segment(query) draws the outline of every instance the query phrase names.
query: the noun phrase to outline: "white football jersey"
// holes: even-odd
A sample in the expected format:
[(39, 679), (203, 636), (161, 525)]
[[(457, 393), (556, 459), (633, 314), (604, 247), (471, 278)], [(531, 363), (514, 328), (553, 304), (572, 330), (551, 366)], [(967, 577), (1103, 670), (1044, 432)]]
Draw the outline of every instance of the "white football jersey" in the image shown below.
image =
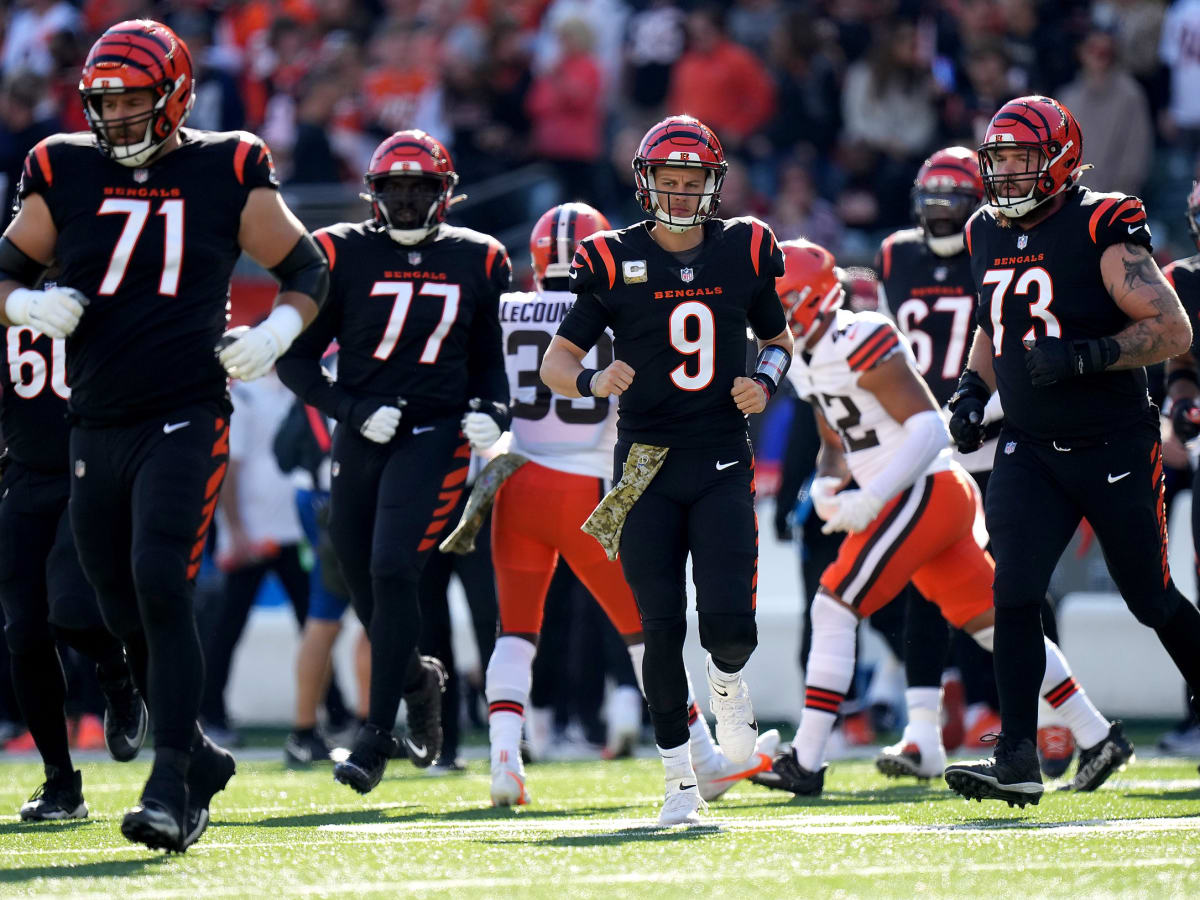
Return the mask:
[[(500, 310), (506, 365), (512, 399), (511, 450), (547, 467), (566, 472), (608, 479), (612, 476), (613, 450), (616, 439), (617, 404), (613, 398), (567, 398), (555, 395), (542, 383), (538, 373), (542, 359), (562, 321), (575, 302), (576, 295), (569, 292), (548, 291), (538, 293), (514, 292), (501, 295)], [(606, 332), (584, 358), (583, 367), (603, 369), (613, 361), (612, 336)]]
[[(859, 376), (896, 353), (903, 353), (915, 367), (915, 359), (909, 343), (886, 316), (876, 312), (854, 312), (839, 308), (832, 324), (810, 353), (797, 352), (788, 374), (799, 395), (821, 409), (827, 422), (839, 433), (849, 469), (859, 486), (864, 486), (885, 469), (895, 449), (905, 438), (903, 426), (891, 417), (872, 393), (858, 386)], [(951, 452), (947, 446), (930, 465), (928, 474), (950, 468)]]

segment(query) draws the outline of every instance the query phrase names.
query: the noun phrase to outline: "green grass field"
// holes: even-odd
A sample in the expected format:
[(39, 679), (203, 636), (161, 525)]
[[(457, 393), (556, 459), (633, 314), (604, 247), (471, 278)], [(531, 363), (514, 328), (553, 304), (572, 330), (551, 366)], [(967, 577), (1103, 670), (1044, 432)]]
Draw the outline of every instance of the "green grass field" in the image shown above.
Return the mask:
[[(534, 805), (515, 811), (490, 808), (485, 760), (472, 762), (466, 774), (431, 778), (400, 760), (375, 792), (362, 799), (332, 780), (329, 768), (293, 772), (274, 762), (243, 763), (229, 789), (215, 799), (210, 830), (185, 856), (165, 856), (125, 842), (118, 830), (120, 815), (135, 800), (148, 764), (83, 763), (89, 821), (56, 825), (22, 825), (14, 814), (0, 816), (0, 894), (57, 896), (151, 897), (308, 896), (539, 896), (654, 897), (695, 896), (946, 897), (1200, 896), (1200, 780), (1193, 760), (1141, 759), (1091, 796), (1047, 792), (1040, 806), (1017, 810), (998, 803), (969, 804), (939, 785), (887, 782), (866, 762), (842, 762), (831, 768), (822, 799), (804, 800), (742, 783), (709, 808), (705, 825), (667, 830), (654, 827), (662, 781), (656, 759), (617, 762), (543, 764), (529, 769)], [(42, 779), (35, 763), (0, 764), (0, 810), (15, 810)]]

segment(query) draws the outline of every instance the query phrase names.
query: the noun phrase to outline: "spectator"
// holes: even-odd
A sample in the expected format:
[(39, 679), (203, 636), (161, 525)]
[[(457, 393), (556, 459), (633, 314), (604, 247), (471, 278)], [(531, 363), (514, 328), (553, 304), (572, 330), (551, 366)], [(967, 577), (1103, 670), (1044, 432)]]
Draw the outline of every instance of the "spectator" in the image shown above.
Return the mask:
[(582, 19), (566, 19), (559, 24), (558, 33), (563, 53), (557, 64), (534, 80), (526, 101), (526, 109), (532, 124), (532, 150), (535, 155), (549, 161), (555, 168), (561, 194), (596, 205), (603, 205), (599, 163), (604, 151), (604, 130), (603, 73), (591, 51), (593, 35), (590, 26)]
[(1152, 160), (1154, 133), (1147, 100), (1141, 86), (1116, 60), (1116, 42), (1112, 34), (1101, 30), (1093, 30), (1082, 40), (1077, 53), (1081, 66), (1080, 76), (1060, 90), (1057, 97), (1073, 114), (1088, 137), (1084, 160), (1096, 167), (1084, 175), (1085, 184), (1093, 189), (1139, 195), (1149, 173)]
[(189, 127), (205, 130), (223, 131), (240, 130), (245, 126), (246, 114), (238, 82), (229, 72), (213, 64), (211, 48), (211, 24), (206, 16), (197, 11), (187, 11), (176, 16), (171, 23), (178, 36), (187, 44), (196, 66), (195, 89), (196, 99), (188, 121)]
[(714, 6), (707, 6), (690, 14), (687, 21), (689, 47), (673, 68), (668, 96), (668, 113), (693, 115), (720, 135), (727, 153), (738, 151), (747, 138), (766, 124), (775, 110), (775, 90), (770, 76), (761, 62), (747, 50), (730, 40), (724, 33), (721, 10)]
[(778, 108), (765, 133), (780, 156), (798, 151), (827, 157), (832, 150), (840, 127), (839, 76), (840, 59), (832, 39), (830, 23), (816, 20), (806, 13), (794, 11), (772, 35), (770, 57), (777, 78)]
[(943, 112), (945, 130), (949, 141), (975, 147), (981, 142), (992, 117), (1005, 102), (1017, 93), (1009, 78), (1008, 58), (1001, 43), (994, 40), (977, 43), (969, 53), (966, 62), (968, 81), (962, 90), (946, 99)]
[(327, 73), (317, 70), (309, 74), (299, 88), (296, 110), (295, 140), (292, 148), (289, 184), (331, 183), (343, 180), (344, 173), (331, 144), (330, 131), (336, 106), (342, 97), (342, 86), (336, 78), (330, 78)]
[(48, 76), (55, 66), (50, 47), (53, 36), (60, 31), (74, 31), (79, 27), (80, 17), (75, 7), (63, 0), (29, 0), (8, 17), (3, 45), (0, 49), (0, 64), (6, 76), (27, 68), (40, 76)]
[(43, 79), (28, 70), (8, 73), (0, 93), (0, 184), (0, 202), (4, 202), (0, 214), (0, 230), (7, 225), (11, 217), (17, 186), (28, 151), (42, 139), (58, 132), (61, 126), (56, 117), (46, 114), (44, 101), (46, 85)]
[(784, 24), (785, 12), (783, 3), (778, 0), (735, 0), (733, 8), (728, 14), (728, 29), (730, 37), (739, 44), (747, 48), (758, 58), (766, 58), (773, 36)]
[(652, 0), (647, 8), (631, 16), (626, 46), (627, 78), (627, 95), (634, 105), (650, 119), (658, 118), (663, 112), (662, 106), (667, 96), (672, 68), (683, 53), (685, 39), (684, 14), (673, 0)]
[(783, 241), (802, 237), (819, 244), (837, 256), (841, 250), (843, 226), (833, 205), (818, 195), (808, 168), (797, 160), (783, 164), (773, 210), (767, 218), (778, 240)]
[(1169, 103), (1161, 124), (1164, 134), (1169, 142), (1176, 143), (1194, 166), (1200, 146), (1200, 90), (1196, 89), (1200, 81), (1200, 0), (1179, 0), (1168, 11), (1164, 21), (1159, 53), (1162, 60), (1170, 69), (1170, 84)]
[(369, 127), (381, 137), (407, 128), (418, 128), (434, 134), (443, 135), (448, 133), (443, 116), (435, 36), (427, 30), (393, 18), (376, 36), (368, 49), (373, 64), (366, 76), (363, 86)]

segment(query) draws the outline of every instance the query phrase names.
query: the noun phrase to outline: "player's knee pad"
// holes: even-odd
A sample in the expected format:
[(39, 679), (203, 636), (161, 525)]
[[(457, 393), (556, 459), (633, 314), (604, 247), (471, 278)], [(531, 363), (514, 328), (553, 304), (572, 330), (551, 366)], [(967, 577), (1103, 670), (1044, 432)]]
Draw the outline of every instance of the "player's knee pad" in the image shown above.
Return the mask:
[(1140, 623), (1154, 629), (1162, 628), (1174, 618), (1179, 609), (1180, 603), (1188, 602), (1171, 581), (1165, 590), (1159, 593), (1137, 597), (1126, 597), (1127, 606)]
[(148, 624), (160, 617), (173, 618), (177, 615), (180, 602), (188, 599), (187, 561), (180, 554), (169, 548), (149, 547), (135, 553), (132, 562), (133, 581), (142, 613)]
[(486, 700), (491, 703), (501, 700), (515, 701), (527, 705), (532, 679), (532, 665), (536, 650), (535, 644), (523, 638), (502, 635), (497, 640), (487, 667), (485, 688)]
[(739, 667), (745, 664), (757, 645), (757, 626), (754, 612), (729, 614), (721, 613), (707, 613), (702, 611), (698, 613), (700, 643), (716, 659), (724, 663)]

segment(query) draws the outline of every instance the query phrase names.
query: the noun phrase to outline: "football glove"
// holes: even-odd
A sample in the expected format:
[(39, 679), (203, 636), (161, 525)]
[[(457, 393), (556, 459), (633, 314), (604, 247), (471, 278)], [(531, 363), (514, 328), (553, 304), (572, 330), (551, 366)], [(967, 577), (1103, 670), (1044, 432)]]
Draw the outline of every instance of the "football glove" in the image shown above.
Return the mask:
[(463, 432), (474, 450), (479, 451), (489, 448), (497, 441), (508, 426), (510, 418), (507, 408), (502, 404), (492, 401), (486, 401), (479, 398), (475, 398), (470, 401), (470, 411), (466, 413), (460, 423)]
[(31, 327), (53, 339), (61, 339), (70, 336), (78, 325), (88, 300), (82, 293), (72, 288), (58, 286), (41, 290), (22, 288), (14, 289), (7, 297), (5, 303), (5, 315), (13, 325)]
[(1200, 435), (1200, 406), (1197, 402), (1197, 398), (1182, 398), (1173, 402), (1171, 406), (1170, 415), (1175, 435), (1183, 442), (1187, 442)]
[(1120, 356), (1120, 348), (1114, 339), (1107, 337), (1094, 340), (1076, 340), (1068, 341), (1055, 337), (1041, 337), (1029, 348), (1025, 358), (1025, 364), (1033, 385), (1044, 386), (1071, 377), (1103, 371), (1115, 363)]
[(960, 378), (956, 392), (951, 398), (948, 405), (951, 415), (948, 425), (948, 429), (957, 449), (962, 453), (972, 453), (982, 446), (985, 436), (984, 418), (986, 405), (991, 393), (983, 379), (976, 372), (967, 369)]
[(883, 509), (885, 502), (866, 489), (853, 489), (837, 493), (834, 498), (837, 504), (837, 509), (822, 528), (822, 533), (831, 534), (836, 531), (845, 531), (851, 533), (860, 532), (867, 528)]
[(843, 484), (842, 479), (828, 476), (815, 478), (809, 490), (809, 495), (817, 514), (823, 521), (827, 521), (835, 515), (840, 505), (836, 495)]
[(243, 381), (251, 381), (266, 375), (303, 329), (303, 321), (298, 311), (292, 306), (284, 304), (276, 307), (264, 321), (252, 328), (235, 328), (224, 334), (218, 346), (218, 358), (228, 374)]
[(375, 443), (384, 444), (390, 442), (395, 435), (401, 419), (401, 410), (394, 406), (382, 406), (375, 410), (365, 421), (359, 430), (362, 436)]

